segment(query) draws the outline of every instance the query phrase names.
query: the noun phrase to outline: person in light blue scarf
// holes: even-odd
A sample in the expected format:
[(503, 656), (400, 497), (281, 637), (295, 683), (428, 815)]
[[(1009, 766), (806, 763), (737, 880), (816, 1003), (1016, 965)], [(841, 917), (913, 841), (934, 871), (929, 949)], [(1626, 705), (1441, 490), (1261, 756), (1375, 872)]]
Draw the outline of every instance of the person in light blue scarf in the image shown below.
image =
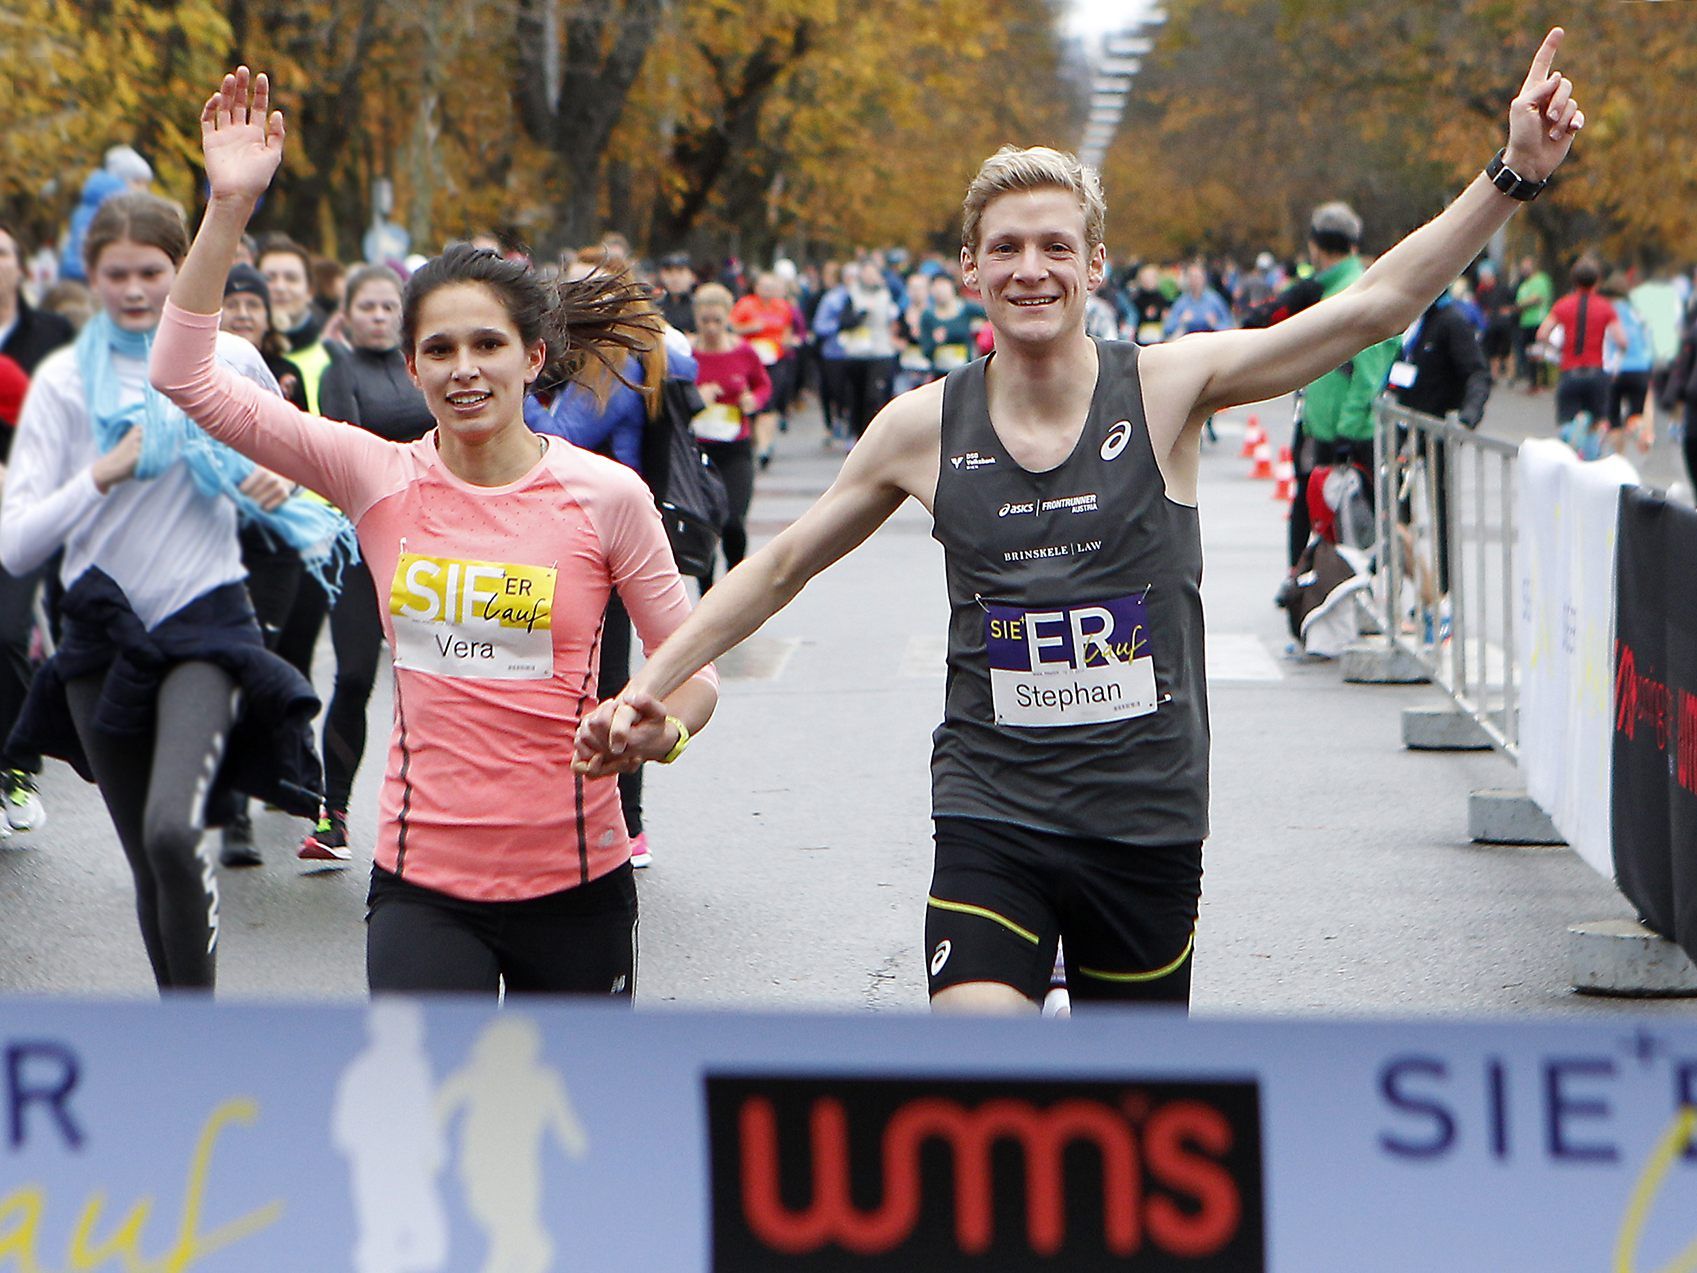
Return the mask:
[[(40, 363), (14, 437), (0, 513), (0, 559), (11, 572), (34, 569), (61, 553), (61, 641), (35, 679), (12, 737), (36, 752), (65, 760), (98, 785), (133, 874), (141, 936), (155, 980), (162, 989), (209, 989), (214, 985), (219, 918), (216, 880), (198, 851), (205, 827), (229, 820), (243, 792), (308, 817), (322, 800), (322, 775), (309, 726), (319, 704), (306, 678), (266, 648), (246, 585), (237, 532), (241, 519), (299, 550), (316, 579), (332, 592), (354, 549), (351, 529), (339, 513), (295, 496), (289, 483), (212, 440), (147, 383), (147, 351), (189, 240), (177, 208), (151, 195), (129, 194), (108, 200), (89, 223), (83, 249), (98, 310), (76, 343)], [(257, 349), (236, 335), (223, 335), (216, 355), (233, 369), (275, 392), (276, 386)]]

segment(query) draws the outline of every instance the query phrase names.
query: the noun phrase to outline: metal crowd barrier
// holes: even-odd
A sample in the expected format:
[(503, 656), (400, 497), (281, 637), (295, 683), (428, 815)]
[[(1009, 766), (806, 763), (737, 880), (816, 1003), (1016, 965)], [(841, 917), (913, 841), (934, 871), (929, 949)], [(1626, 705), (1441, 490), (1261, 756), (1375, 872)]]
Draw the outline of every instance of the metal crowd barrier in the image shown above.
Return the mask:
[(1377, 574), (1372, 605), (1391, 646), (1416, 662), (1503, 754), (1518, 760), (1515, 537), (1517, 445), (1481, 435), (1455, 422), (1415, 413), (1381, 399), (1376, 407), (1375, 468)]

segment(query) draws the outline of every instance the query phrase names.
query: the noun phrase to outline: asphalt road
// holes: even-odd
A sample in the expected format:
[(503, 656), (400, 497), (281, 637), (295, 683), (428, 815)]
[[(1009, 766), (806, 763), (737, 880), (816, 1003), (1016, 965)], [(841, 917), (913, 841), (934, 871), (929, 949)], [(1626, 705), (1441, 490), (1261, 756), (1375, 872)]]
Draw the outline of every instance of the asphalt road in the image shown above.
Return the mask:
[[(1569, 922), (1629, 915), (1627, 902), (1567, 850), (1475, 847), (1465, 836), (1468, 791), (1514, 784), (1513, 767), (1492, 753), (1410, 754), (1400, 748), (1399, 709), (1440, 701), (1433, 689), (1345, 686), (1334, 667), (1286, 660), (1283, 619), (1270, 600), (1283, 569), (1284, 509), (1236, 456), (1246, 410), (1228, 413), (1202, 467), (1214, 760), (1213, 815), (1194, 984), (1197, 1013), (1586, 1015), (1687, 1008), (1577, 997), (1565, 984), (1563, 938)], [(723, 700), (713, 723), (678, 766), (650, 771), (647, 807), (656, 865), (641, 875), (641, 1005), (920, 1010), (925, 1000), (920, 938), (929, 868), (928, 749), (943, 697), (941, 650), (947, 620), (939, 549), (922, 510), (909, 506), (723, 663)], [(0, 993), (151, 996), (126, 868), (95, 790), (53, 762), (42, 780), (49, 824), (0, 848)], [(351, 819), (357, 858), (351, 869), (305, 871), (293, 853), (306, 824), (266, 811), (255, 816), (264, 867), (221, 872), (220, 994), (226, 998), (356, 999), (363, 995), (362, 904), (391, 699), (381, 683), (372, 703), (372, 749), (360, 774)], [(753, 520), (756, 544), (798, 515), (829, 482), (841, 457), (823, 447), (816, 417), (799, 418), (757, 491)], [(1499, 393), (1484, 427), (1510, 438), (1548, 430), (1550, 399)], [(1660, 484), (1684, 477), (1664, 436), (1641, 470)], [(1276, 439), (1285, 431), (1288, 405), (1257, 409)], [(326, 642), (317, 681), (327, 691), (331, 673)]]

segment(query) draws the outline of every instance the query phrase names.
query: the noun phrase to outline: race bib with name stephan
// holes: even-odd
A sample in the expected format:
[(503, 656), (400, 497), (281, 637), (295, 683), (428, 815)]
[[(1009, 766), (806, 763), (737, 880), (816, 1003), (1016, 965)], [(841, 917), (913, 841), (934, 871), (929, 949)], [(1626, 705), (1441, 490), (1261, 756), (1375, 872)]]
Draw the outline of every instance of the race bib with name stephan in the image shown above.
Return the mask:
[(1101, 602), (1031, 609), (991, 603), (986, 606), (988, 664), (996, 724), (1015, 727), (1072, 726), (1128, 719), (1153, 713), (1159, 704), (1143, 594)]
[(554, 673), (551, 621), (558, 572), (553, 567), (473, 561), (417, 555), (402, 551), (391, 586), (389, 604), (395, 635), (395, 663), (404, 669), (444, 676), (484, 679), (546, 679)]

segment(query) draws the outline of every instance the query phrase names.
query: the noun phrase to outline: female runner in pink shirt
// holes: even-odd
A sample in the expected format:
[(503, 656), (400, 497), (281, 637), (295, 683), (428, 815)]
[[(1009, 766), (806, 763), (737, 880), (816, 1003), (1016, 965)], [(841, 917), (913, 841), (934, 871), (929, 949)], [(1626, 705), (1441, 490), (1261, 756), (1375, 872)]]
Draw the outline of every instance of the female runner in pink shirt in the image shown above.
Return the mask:
[[(219, 370), (211, 355), (224, 279), (255, 203), (281, 163), (283, 115), (270, 111), (267, 77), (230, 74), (201, 112), (210, 203), (192, 248), (172, 287), (152, 359), (152, 381), (211, 435), (332, 500), (355, 523), (395, 663), (395, 719), (384, 783), (368, 913), (367, 968), (371, 991), (495, 991), (631, 995), (635, 984), (636, 895), (615, 782), (572, 771), (576, 722), (594, 706), (598, 647), (608, 596), (617, 588), (647, 649), (653, 649), (684, 620), (688, 604), (650, 494), (632, 470), (526, 428), (521, 409), (527, 388), (550, 363), (568, 374), (591, 357), (622, 360), (657, 334), (626, 317), (624, 292), (602, 277), (558, 286), (551, 298), (528, 268), (466, 245), (452, 248), (412, 276), (404, 300), (402, 348), (438, 427), (407, 445), (314, 417)], [(643, 759), (670, 761), (709, 719), (718, 694), (711, 670), (680, 688), (634, 750)]]

